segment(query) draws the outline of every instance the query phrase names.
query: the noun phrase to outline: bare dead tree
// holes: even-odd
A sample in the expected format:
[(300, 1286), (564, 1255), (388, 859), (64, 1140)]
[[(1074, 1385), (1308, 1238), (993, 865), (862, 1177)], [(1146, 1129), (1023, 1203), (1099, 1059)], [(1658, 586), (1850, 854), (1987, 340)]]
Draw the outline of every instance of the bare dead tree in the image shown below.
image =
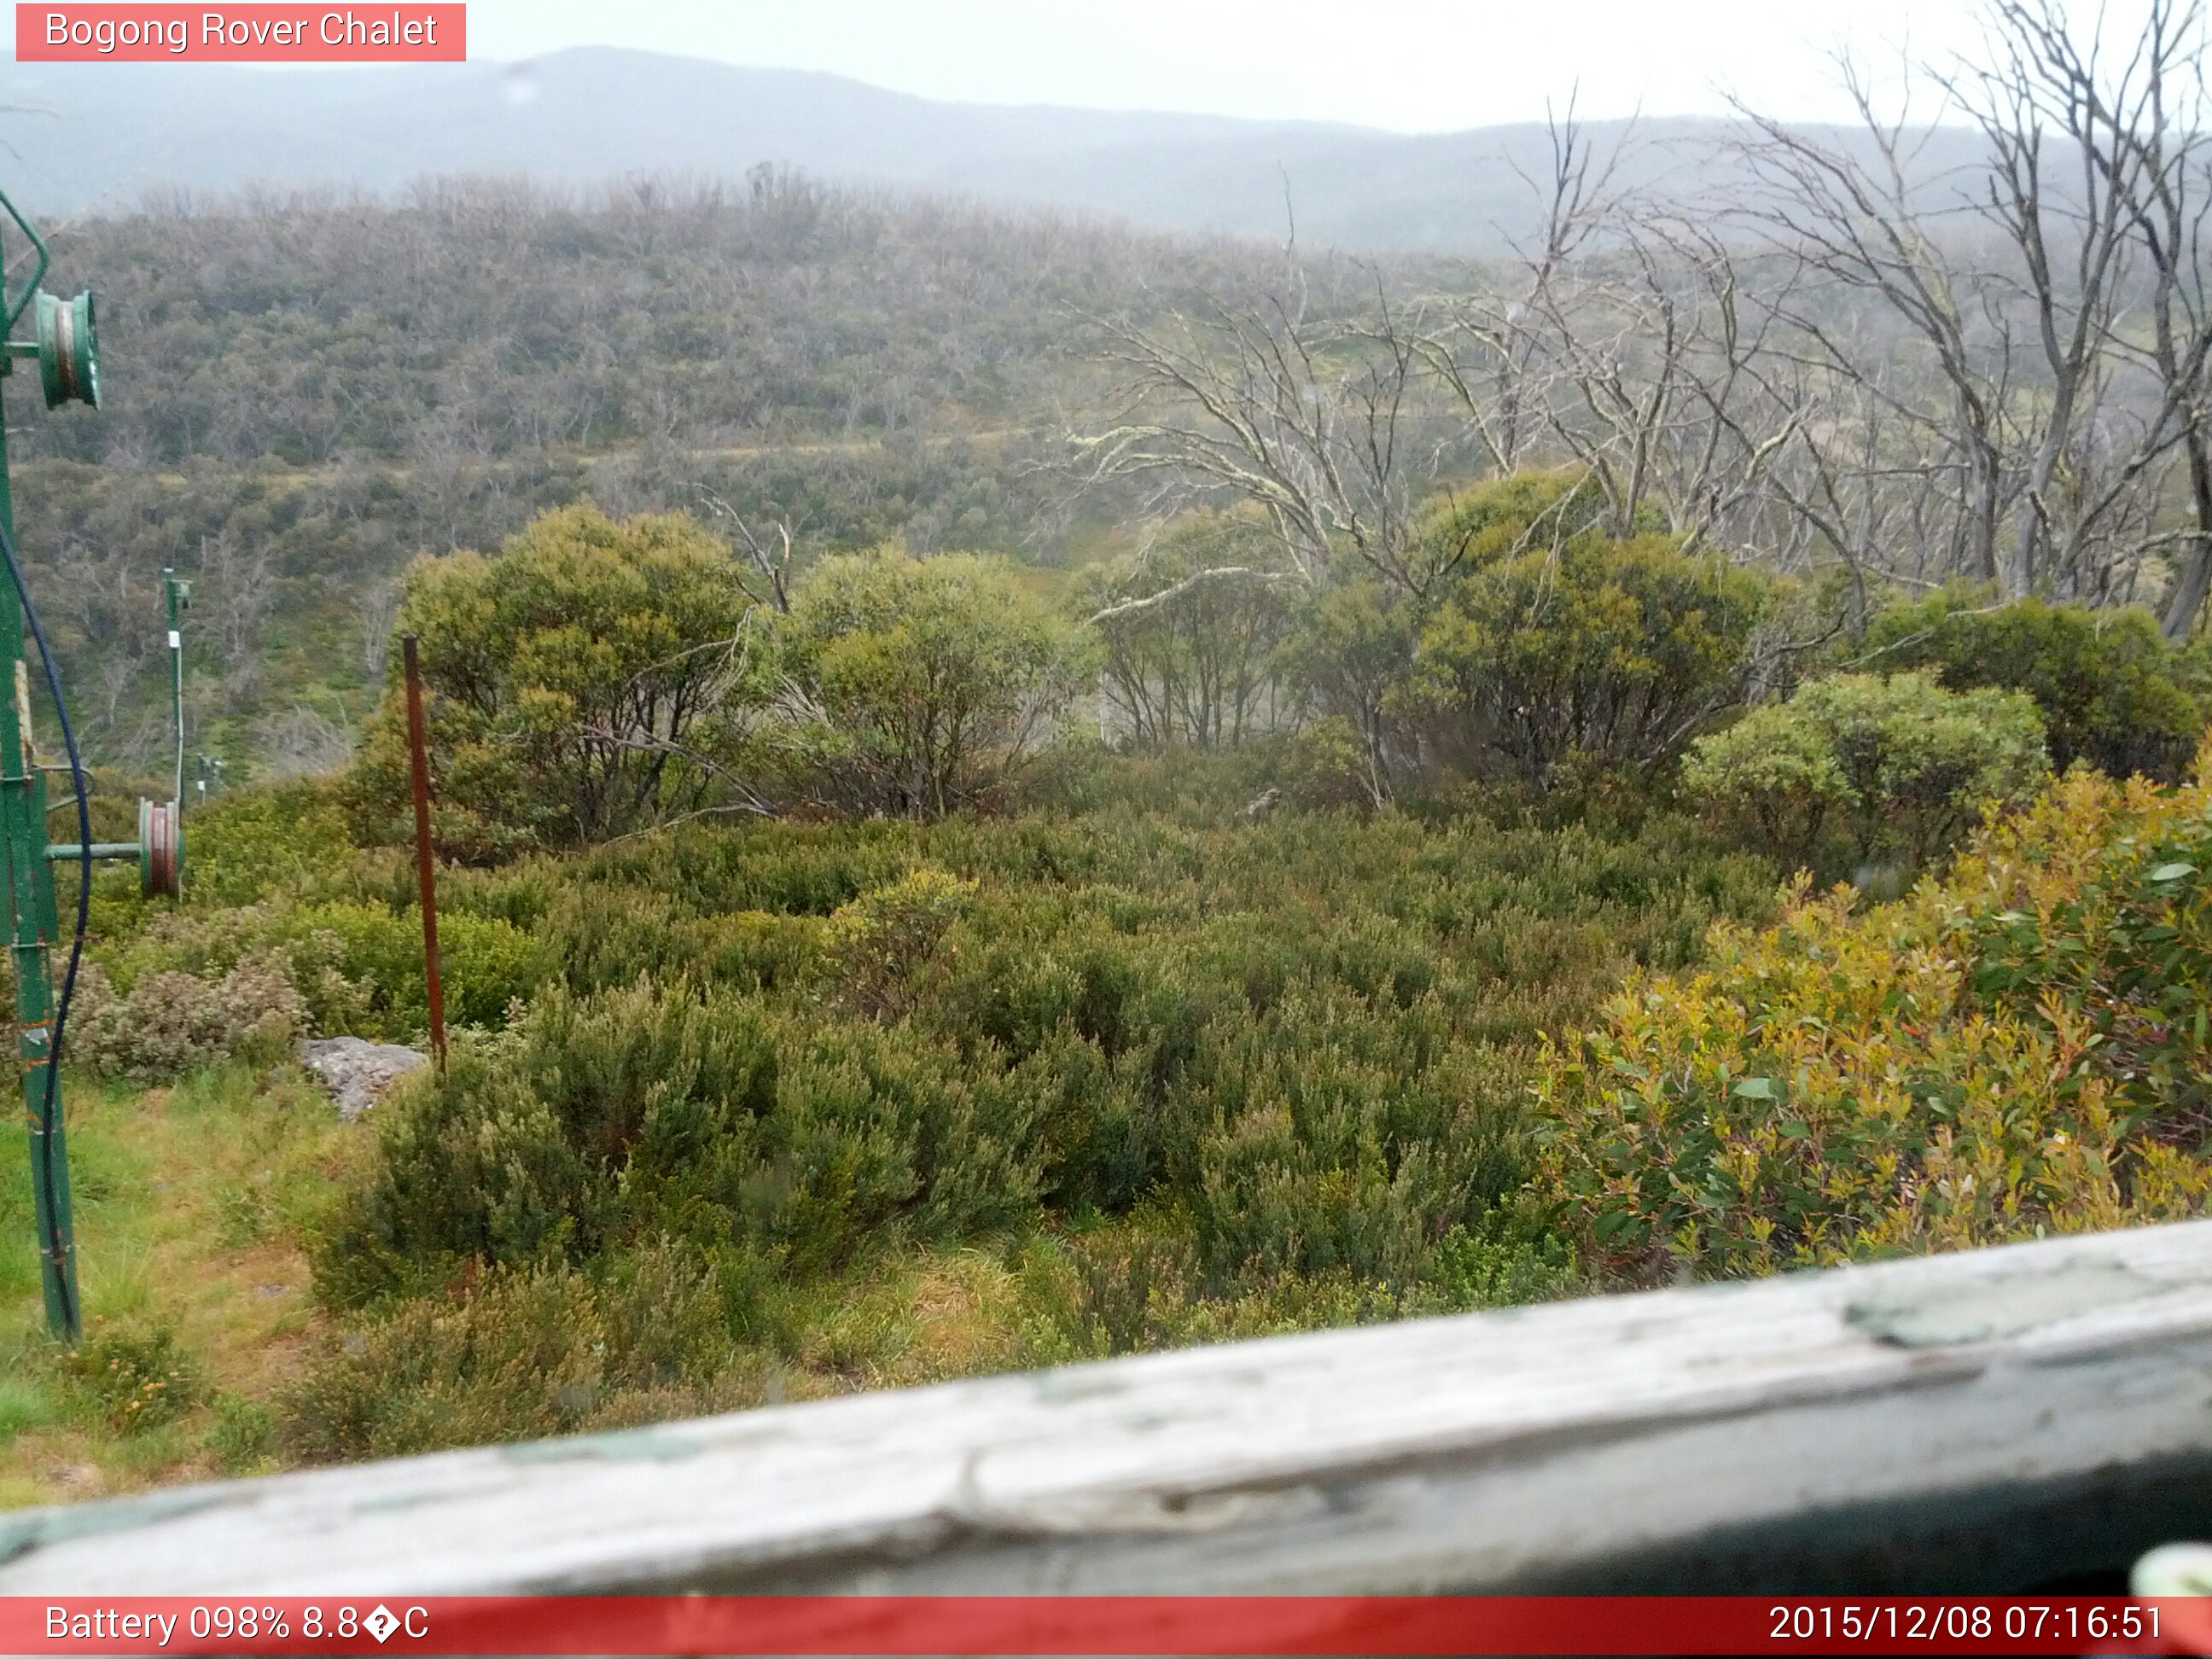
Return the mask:
[(399, 582), (385, 582), (365, 595), (362, 603), (362, 665), (368, 682), (372, 685), (380, 684), (384, 678), (391, 641), (404, 591)]
[(1551, 325), (1543, 345), (1555, 365), (1547, 419), (1559, 449), (1579, 461), (1604, 495), (1616, 528), (1632, 534), (1652, 507), (1690, 549), (1741, 514), (1775, 454), (1788, 443), (1797, 417), (1792, 404), (1773, 398), (1753, 369), (1765, 353), (1772, 311), (1746, 304), (1741, 258), (1712, 230), (1672, 210), (1626, 204), (1614, 216), (1611, 251), (1601, 267), (1568, 286), (1556, 278), (1538, 303)]
[(1871, 351), (1853, 348), (1848, 360), (1870, 363), (1869, 377), (1834, 373), (1832, 361), (1775, 351), (1755, 369), (1776, 401), (1794, 411), (1788, 442), (1765, 470), (1760, 483), (1761, 501), (1776, 507), (1785, 532), (1770, 552), (1778, 568), (1796, 568), (1802, 550), (1818, 549), (1843, 566), (1850, 588), (1843, 624), (1852, 638), (1862, 636), (1874, 609), (1874, 588), (1880, 582), (1930, 587), (1960, 567), (1960, 521), (1954, 510), (1960, 468), (1945, 422), (1932, 419), (1894, 384), (1899, 371)]
[(356, 738), (349, 726), (307, 704), (296, 704), (264, 715), (255, 724), (256, 750), (264, 775), (273, 779), (326, 775), (343, 768), (351, 757)]
[(757, 604), (769, 604), (778, 615), (790, 612), (790, 586), (794, 530), (787, 520), (777, 519), (767, 527), (778, 544), (773, 548), (722, 495), (703, 485), (694, 485), (695, 495), (712, 514), (729, 526), (760, 580), (765, 585), (765, 594), (746, 583), (745, 592)]
[(1428, 301), (1416, 314), (1414, 343), (1425, 369), (1491, 468), (1507, 472), (1532, 460), (1579, 463), (1604, 496), (1617, 529), (1632, 531), (1652, 506), (1691, 548), (1743, 519), (1765, 468), (1788, 441), (1795, 416), (1752, 373), (1765, 348), (1772, 309), (1747, 302), (1743, 259), (1709, 223), (1620, 182), (1634, 129), (1601, 153), (1584, 137), (1571, 110), (1548, 124), (1549, 167), (1540, 178), (1523, 175), (1539, 209), (1540, 231), (1518, 248), (1510, 280)]
[(106, 734), (118, 731), (129, 699), (154, 661), (155, 635), (142, 622), (157, 599), (131, 560), (115, 550), (73, 535), (63, 538), (53, 558), (56, 619), (67, 624), (65, 650), (76, 647), (89, 663), (99, 696), (88, 728)]
[(248, 701), (259, 684), (262, 670), (260, 636), (276, 601), (276, 574), (268, 546), (258, 541), (250, 547), (240, 545), (226, 533), (202, 538), (198, 574), (203, 585), (200, 609), (210, 624), (208, 629), (223, 668), (222, 686), (226, 705), (235, 708)]
[(1613, 180), (1628, 139), (1626, 136), (1601, 158), (1582, 132), (1571, 100), (1563, 118), (1547, 113), (1550, 167), (1540, 179), (1512, 165), (1540, 206), (1540, 229), (1532, 240), (1514, 245), (1517, 270), (1510, 285), (1477, 279), (1463, 293), (1434, 298), (1415, 322), (1414, 343), (1425, 368), (1447, 393), (1496, 472), (1507, 474), (1523, 465), (1530, 447), (1547, 423), (1541, 416), (1547, 393), (1544, 328), (1557, 307), (1557, 289), (1615, 210)]
[(2208, 303), (2207, 222), (2212, 212), (2212, 109), (2203, 70), (2207, 19), (2199, 0), (2152, 0), (2117, 76), (2103, 69), (2097, 40), (2083, 40), (2050, 0), (1998, 0), (1995, 14), (2015, 46), (2013, 60), (2062, 113), (2062, 124), (2101, 191), (2115, 204), (2145, 277), (2127, 293), (2149, 328), (2107, 326), (2104, 344), (2116, 357), (2146, 372), (2155, 388), (2155, 411), (2144, 422), (2149, 436), (2164, 438), (2159, 422), (2169, 422), (2185, 477), (2191, 523), (2179, 532), (2145, 524), (2140, 546), (2174, 549), (2161, 623), (2168, 638), (2179, 641), (2192, 633), (2212, 586), (2212, 410), (2206, 406), (2208, 362), (2212, 362), (2212, 303)]
[(1954, 104), (1972, 117), (1989, 150), (1978, 210), (2003, 235), (2010, 257), (1997, 277), (2024, 305), (2030, 325), (2023, 331), (2037, 355), (2036, 398), (2017, 401), (2012, 418), (2021, 426), (2024, 471), (2002, 586), (2015, 598), (2047, 579), (2069, 592), (2081, 590), (2087, 545), (2169, 439), (2170, 424), (2162, 408), (2144, 422), (2139, 439), (2105, 468), (2081, 440), (2102, 404), (2141, 179), (2140, 153), (2117, 137), (2142, 125), (2160, 67), (2146, 59), (2157, 40), (2146, 33), (2112, 63), (2098, 39), (2076, 40), (2053, 0), (1995, 0), (1989, 11), (1984, 60), (1938, 77)]
[[(1771, 246), (1788, 251), (1814, 279), (1784, 319), (1799, 383), (1826, 411), (1805, 430), (1772, 496), (1831, 547), (1862, 559), (1871, 550), (1841, 509), (1845, 495), (1861, 498), (1861, 523), (1889, 516), (1875, 480), (1924, 518), (1945, 479), (1956, 567), (2015, 599), (2034, 591), (2104, 602), (2137, 590), (2146, 568), (2173, 568), (2164, 623), (2174, 639), (2189, 633), (2212, 586), (2212, 434), (2203, 394), (2212, 345), (2202, 240), (2208, 201), (2200, 0), (2156, 0), (2133, 35), (2071, 19), (2059, 0), (1988, 0), (1984, 52), (1947, 68), (1909, 71), (1973, 126), (1981, 147), (1970, 164), (1940, 173), (1928, 161), (1936, 127), (1910, 119), (1910, 94), (1893, 118), (1882, 115), (1855, 64), (1840, 65), (1864, 127), (1865, 148), (1829, 143), (1745, 111), (1753, 132), (1739, 154), (1754, 185), (1741, 219)], [(2191, 527), (2174, 532), (2160, 502), (2177, 446), (2189, 483)], [(1844, 324), (1853, 294), (1875, 301), (1913, 349)], [(1840, 400), (1887, 429), (1886, 442), (1858, 442), (1832, 413)], [(1931, 544), (1926, 532), (1891, 544), (1899, 551)]]
[(1746, 179), (1735, 222), (1804, 274), (1784, 314), (1801, 355), (1826, 374), (1868, 386), (1879, 383), (1880, 364), (1852, 349), (1857, 342), (1834, 325), (1854, 295), (1876, 299), (1920, 348), (1959, 463), (1955, 504), (1966, 570), (1988, 581), (1999, 580), (1999, 529), (2006, 502), (2006, 410), (2012, 394), (2013, 358), (2009, 318), (1989, 301), (1929, 223), (1923, 148), (1936, 125), (1915, 122), (1909, 99), (1893, 117), (1881, 113), (1869, 82), (1853, 60), (1844, 57), (1838, 66), (1871, 147), (1871, 160), (1739, 104), (1749, 132), (1735, 151)]
[(1172, 313), (1156, 325), (1120, 318), (1102, 320), (1105, 359), (1121, 376), (1122, 415), (1105, 430), (1072, 438), (1090, 484), (1116, 477), (1151, 477), (1171, 494), (1193, 484), (1257, 505), (1273, 530), (1285, 574), (1304, 586), (1318, 588), (1343, 555), (1358, 559), (1396, 588), (1419, 595), (1444, 574), (1424, 562), (1410, 531), (1415, 485), (1431, 472), (1413, 441), (1411, 400), (1421, 368), (1420, 354), (1376, 282), (1377, 316), (1359, 321), (1310, 316), (1306, 272), (1292, 248), (1282, 289), (1254, 305), (1216, 301), (1202, 316)]
[(1175, 605), (1195, 592), (1217, 585), (1249, 584), (1264, 586), (1279, 586), (1293, 579), (1286, 573), (1257, 566), (1218, 566), (1195, 572), (1158, 590), (1140, 596), (1115, 600), (1091, 613), (1087, 620), (1094, 625), (1119, 622)]

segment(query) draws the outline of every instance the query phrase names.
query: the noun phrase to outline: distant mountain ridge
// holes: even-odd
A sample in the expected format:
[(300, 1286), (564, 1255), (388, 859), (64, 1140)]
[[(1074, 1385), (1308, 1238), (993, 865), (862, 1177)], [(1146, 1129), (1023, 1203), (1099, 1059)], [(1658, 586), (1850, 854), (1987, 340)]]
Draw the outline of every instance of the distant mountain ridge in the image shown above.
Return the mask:
[[(1330, 124), (932, 101), (822, 72), (751, 68), (611, 48), (584, 48), (516, 65), (488, 63), (309, 71), (195, 64), (6, 64), (0, 90), (0, 179), (28, 207), (49, 213), (128, 210), (149, 189), (229, 192), (245, 186), (355, 186), (383, 195), (428, 173), (518, 173), (574, 184), (646, 173), (736, 177), (761, 162), (790, 165), (824, 177), (1116, 217), (1157, 230), (1281, 237), (1291, 205), (1302, 238), (1358, 250), (1493, 251), (1531, 221), (1534, 200), (1523, 177), (1548, 165), (1544, 130), (1527, 124), (1421, 137)], [(1724, 123), (1685, 120), (1644, 124), (1645, 130), (1680, 138), (1720, 137)], [(1591, 127), (1600, 140), (1620, 130), (1617, 122)]]

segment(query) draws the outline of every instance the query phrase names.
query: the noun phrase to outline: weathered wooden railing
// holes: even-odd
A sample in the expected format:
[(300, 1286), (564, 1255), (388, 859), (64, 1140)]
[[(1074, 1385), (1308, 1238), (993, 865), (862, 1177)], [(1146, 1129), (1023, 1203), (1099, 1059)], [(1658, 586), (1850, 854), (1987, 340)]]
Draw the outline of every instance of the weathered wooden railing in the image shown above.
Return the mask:
[(2212, 1221), (1814, 1274), (1280, 1339), (780, 1408), (627, 1432), (169, 1491), (133, 1499), (0, 1516), (0, 1593), (449, 1593), (647, 1589), (1062, 1592), (1525, 1590), (2008, 1590), (2083, 1584), (2165, 1540), (2212, 1534)]

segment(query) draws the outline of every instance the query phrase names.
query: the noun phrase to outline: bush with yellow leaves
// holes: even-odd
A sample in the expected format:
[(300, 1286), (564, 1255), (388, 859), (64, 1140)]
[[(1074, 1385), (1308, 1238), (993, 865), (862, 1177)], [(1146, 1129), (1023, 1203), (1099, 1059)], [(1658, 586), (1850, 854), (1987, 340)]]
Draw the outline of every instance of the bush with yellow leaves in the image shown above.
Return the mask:
[(838, 1000), (850, 1011), (889, 1022), (903, 1017), (913, 1005), (915, 980), (939, 951), (945, 933), (973, 906), (980, 884), (934, 868), (922, 867), (884, 885), (867, 890), (832, 913), (823, 931), (826, 953), (838, 983)]
[(69, 1354), (65, 1368), (108, 1425), (128, 1434), (172, 1423), (198, 1404), (204, 1391), (201, 1375), (166, 1326), (118, 1325), (95, 1316), (82, 1340)]
[(2076, 770), (2019, 813), (1978, 832), (1950, 869), (1896, 902), (1868, 908), (1846, 887), (1822, 896), (1801, 880), (1775, 927), (1716, 927), (1705, 965), (1692, 975), (1638, 975), (1607, 1004), (1597, 1032), (1548, 1047), (1540, 1073), (1544, 1168), (1587, 1264), (1613, 1282), (1652, 1283), (1684, 1271), (1724, 1277), (2182, 1218), (2199, 1213), (2212, 1187), (2212, 744), (2191, 785), (2172, 790)]

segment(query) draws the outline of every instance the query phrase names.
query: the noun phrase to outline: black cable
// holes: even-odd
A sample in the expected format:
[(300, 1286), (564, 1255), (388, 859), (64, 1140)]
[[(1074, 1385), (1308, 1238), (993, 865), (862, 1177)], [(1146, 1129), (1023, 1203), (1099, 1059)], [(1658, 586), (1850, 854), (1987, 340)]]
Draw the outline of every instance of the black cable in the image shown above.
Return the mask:
[[(53, 1025), (41, 1111), (41, 1129), (46, 1151), (42, 1175), (48, 1230), (47, 1247), (57, 1267), (55, 1279), (64, 1328), (74, 1332), (79, 1326), (73, 1302), (54, 1176), (54, 1135), (58, 1119), (58, 1081), (64, 1037), (88, 926), (92, 880), (92, 837), (85, 775), (53, 656), (20, 567), (13, 538), (3, 522), (0, 522), (0, 549), (40, 657), (70, 764), (79, 826), (80, 876), (76, 929)], [(27, 731), (22, 734), (27, 776), (33, 763)]]

